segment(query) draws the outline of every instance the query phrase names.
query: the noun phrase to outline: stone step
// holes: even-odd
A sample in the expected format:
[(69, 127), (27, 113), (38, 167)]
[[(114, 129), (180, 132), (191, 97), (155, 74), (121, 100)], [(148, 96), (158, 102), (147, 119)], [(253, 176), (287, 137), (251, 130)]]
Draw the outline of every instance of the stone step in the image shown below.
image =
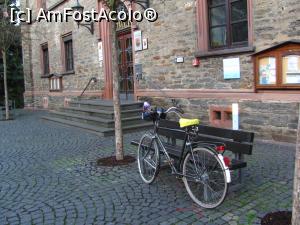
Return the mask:
[[(84, 129), (99, 133), (104, 136), (114, 135), (114, 115), (113, 102), (110, 100), (102, 100), (98, 99), (94, 100), (74, 100), (70, 102), (68, 107), (61, 108), (57, 111), (50, 111), (49, 116), (43, 118), (45, 119), (65, 124), (71, 126), (75, 126), (80, 127)], [(154, 124), (141, 120), (142, 102), (126, 101), (121, 101), (121, 106), (122, 126), (125, 131), (131, 131), (142, 128), (151, 128)]]
[[(45, 116), (41, 118), (49, 121), (58, 123), (62, 125), (72, 126), (73, 127), (77, 127), (104, 137), (109, 136), (113, 136), (115, 131), (114, 132), (114, 128), (105, 128), (88, 124), (82, 123), (64, 119), (51, 117), (47, 116)], [(154, 125), (151, 123), (146, 123), (142, 124), (127, 126), (123, 126), (123, 132), (126, 133), (135, 131), (140, 130), (146, 130), (152, 127)]]
[[(113, 103), (112, 101), (100, 100), (83, 100), (79, 101), (71, 101), (69, 104), (70, 107), (87, 108), (91, 109), (102, 110), (106, 111), (113, 110)], [(127, 101), (125, 102), (121, 102), (121, 110), (128, 110), (137, 109), (141, 109), (143, 104), (142, 102), (133, 102)]]
[[(69, 107), (59, 108), (60, 113), (61, 112), (78, 114), (77, 115), (91, 116), (103, 118), (108, 119), (114, 119), (114, 111), (112, 110), (100, 110), (87, 108)], [(133, 117), (141, 117), (141, 109), (132, 109), (130, 110), (122, 110), (121, 113), (122, 118)]]
[[(114, 128), (114, 119), (108, 119), (99, 117), (82, 115), (71, 113), (67, 113), (56, 111), (50, 111), (50, 116), (54, 117), (73, 121), (102, 127), (107, 128)], [(122, 124), (123, 126), (127, 126), (146, 123), (142, 120), (140, 116), (139, 117), (135, 116), (136, 117), (130, 117), (122, 118)]]

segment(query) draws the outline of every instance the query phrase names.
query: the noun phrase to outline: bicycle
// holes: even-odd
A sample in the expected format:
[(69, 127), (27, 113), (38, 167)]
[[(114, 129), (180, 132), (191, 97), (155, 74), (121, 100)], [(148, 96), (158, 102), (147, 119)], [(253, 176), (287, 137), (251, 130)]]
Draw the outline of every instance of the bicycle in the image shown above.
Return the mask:
[[(223, 155), (225, 151), (225, 144), (221, 143), (203, 142), (199, 142), (195, 141), (197, 136), (197, 126), (201, 122), (197, 119), (185, 119), (180, 116), (184, 113), (180, 108), (172, 107), (165, 111), (158, 109), (143, 114), (143, 119), (153, 120), (154, 125), (154, 129), (152, 132), (144, 134), (140, 140), (138, 148), (138, 165), (140, 176), (145, 183), (150, 184), (154, 181), (159, 171), (160, 165), (160, 155), (164, 155), (168, 164), (171, 168), (172, 174), (182, 178), (186, 189), (189, 195), (195, 203), (204, 208), (212, 209), (220, 205), (224, 200), (227, 193), (228, 185), (231, 181), (230, 171), (224, 161)], [(185, 137), (183, 147), (181, 151), (181, 156), (177, 162), (176, 166), (173, 160), (169, 155), (165, 147), (163, 142), (157, 132), (159, 128), (159, 122), (161, 119), (165, 119), (168, 113), (174, 113), (180, 118), (179, 123), (181, 128), (184, 128)]]

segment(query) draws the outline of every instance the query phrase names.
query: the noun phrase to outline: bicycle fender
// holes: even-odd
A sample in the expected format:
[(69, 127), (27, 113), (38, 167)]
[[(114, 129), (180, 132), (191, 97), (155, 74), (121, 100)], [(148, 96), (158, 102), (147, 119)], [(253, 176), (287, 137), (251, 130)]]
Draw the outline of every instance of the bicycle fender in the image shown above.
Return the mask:
[(229, 168), (225, 165), (224, 158), (222, 154), (218, 154), (218, 157), (221, 161), (225, 170), (226, 177), (226, 181), (227, 183), (231, 183), (231, 177)]

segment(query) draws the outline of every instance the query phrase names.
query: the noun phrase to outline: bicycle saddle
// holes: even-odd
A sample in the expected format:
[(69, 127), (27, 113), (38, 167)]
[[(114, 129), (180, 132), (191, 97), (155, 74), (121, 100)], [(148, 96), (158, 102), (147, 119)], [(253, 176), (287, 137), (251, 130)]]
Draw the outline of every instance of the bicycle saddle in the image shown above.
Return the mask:
[(182, 128), (190, 126), (198, 125), (200, 124), (200, 120), (198, 119), (190, 119), (180, 118), (179, 123), (181, 128)]

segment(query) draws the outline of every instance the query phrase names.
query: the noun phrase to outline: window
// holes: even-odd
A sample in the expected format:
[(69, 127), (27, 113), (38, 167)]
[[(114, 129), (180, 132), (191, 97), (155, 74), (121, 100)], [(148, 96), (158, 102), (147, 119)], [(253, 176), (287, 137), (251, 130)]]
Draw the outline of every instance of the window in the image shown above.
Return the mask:
[(196, 53), (196, 57), (204, 57), (237, 53), (250, 52), (255, 50), (252, 45), (253, 41), (252, 16), (252, 0), (197, 0), (197, 16), (198, 36), (197, 40), (198, 44), (198, 52)]
[(62, 81), (61, 77), (52, 76), (54, 77), (49, 78), (49, 84), (50, 82), (49, 87), (50, 91), (61, 91), (62, 89)]
[(64, 57), (64, 68), (65, 72), (70, 72), (74, 71), (74, 67), (73, 50), (73, 46), (72, 35), (66, 35), (68, 36), (64, 36), (63, 39)]
[(248, 44), (248, 39), (247, 4), (247, 0), (208, 0), (209, 26), (210, 48), (221, 48), (237, 46), (244, 46)]
[(276, 46), (258, 53), (254, 55), (255, 68), (256, 80), (256, 89), (300, 89), (300, 43), (295, 44), (291, 44), (288, 42), (290, 44), (280, 44), (277, 48)]
[(300, 55), (292, 54), (293, 55), (288, 55), (283, 57), (282, 62), (283, 84), (300, 84)]
[(48, 75), (50, 73), (49, 62), (49, 55), (48, 44), (44, 44), (41, 46), (42, 54), (42, 71), (43, 75)]

